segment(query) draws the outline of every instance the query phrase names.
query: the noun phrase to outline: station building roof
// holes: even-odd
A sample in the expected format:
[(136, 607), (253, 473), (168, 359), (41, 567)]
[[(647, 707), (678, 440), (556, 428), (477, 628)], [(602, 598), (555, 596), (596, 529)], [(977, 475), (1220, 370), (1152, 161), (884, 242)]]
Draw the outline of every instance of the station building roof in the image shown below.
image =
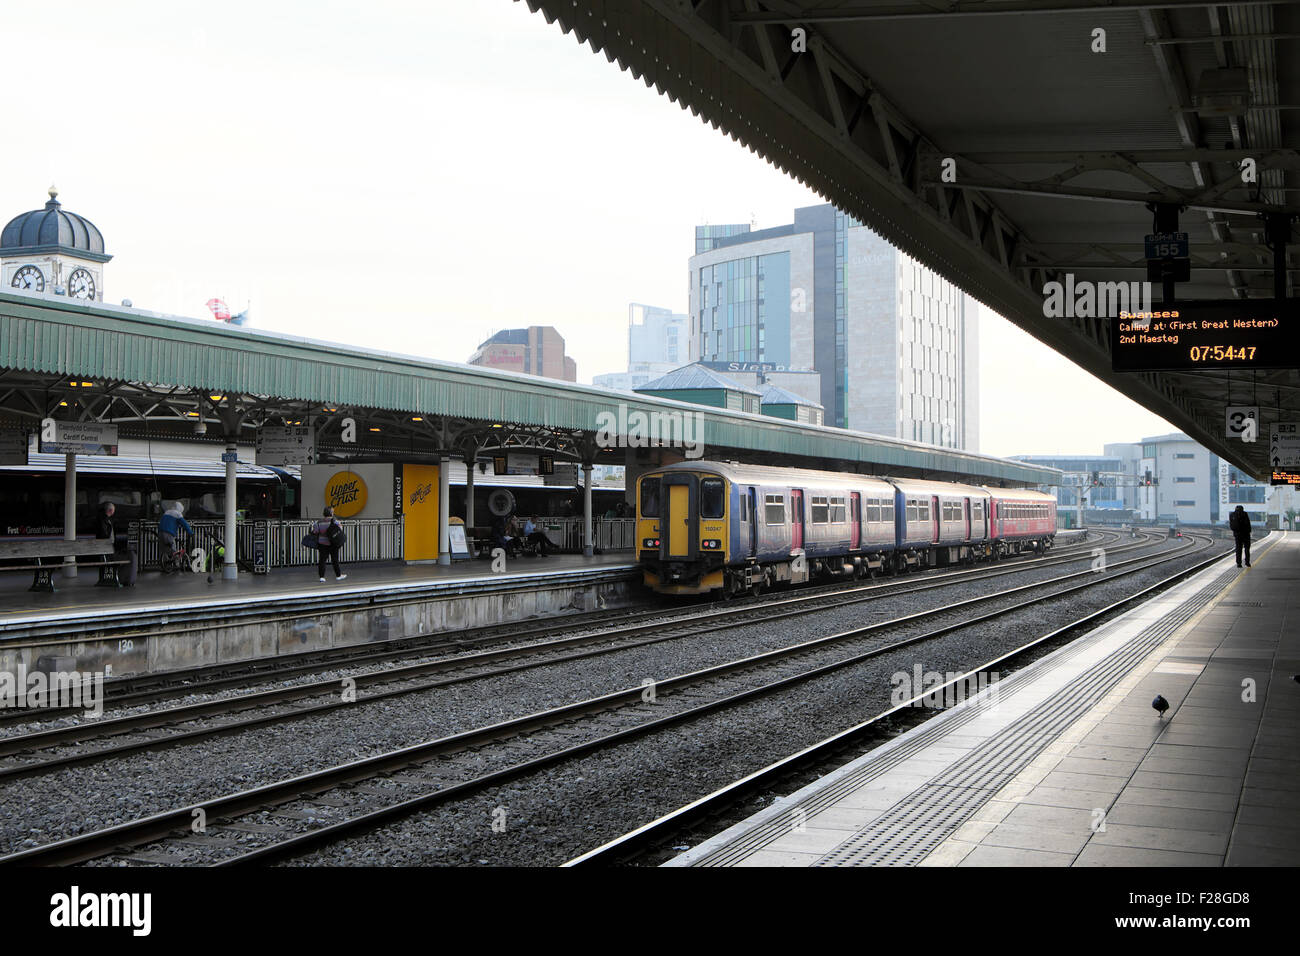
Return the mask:
[(766, 384), (762, 391), (761, 405), (797, 405), (820, 409), (824, 407), (820, 404), (774, 384)]
[[(47, 295), (5, 290), (0, 291), (0, 368), (9, 390), (0, 392), (0, 422), (32, 426), (43, 416), (117, 422), (125, 435), (136, 422), (161, 420), (182, 437), (198, 419), (220, 424), (239, 412), (241, 440), (248, 440), (258, 425), (308, 421), (317, 426), (319, 448), (338, 432), (339, 413), (345, 409), (376, 428), (402, 429), (400, 445), (345, 448), (410, 456), (417, 453), (486, 454), (491, 447), (550, 448), (559, 456), (621, 465), (627, 449), (597, 447), (597, 437), (614, 422), (619, 436), (630, 416), (689, 416), (700, 424), (705, 453), (785, 465), (908, 476), (961, 477), (995, 483), (1040, 484), (1059, 475), (1055, 469), (921, 443), (668, 400), (496, 370), (229, 325)], [(509, 437), (528, 433), (538, 444), (511, 444)]]
[(718, 389), (743, 393), (756, 396), (762, 394), (759, 390), (743, 385), (703, 365), (697, 363), (673, 370), (658, 378), (638, 386), (633, 390), (639, 393), (710, 389)]

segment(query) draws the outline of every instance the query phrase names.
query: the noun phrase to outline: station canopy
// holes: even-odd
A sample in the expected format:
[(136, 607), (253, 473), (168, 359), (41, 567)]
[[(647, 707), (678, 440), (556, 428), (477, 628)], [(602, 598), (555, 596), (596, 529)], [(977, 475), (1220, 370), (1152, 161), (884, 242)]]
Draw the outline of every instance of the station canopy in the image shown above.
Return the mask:
[[(651, 465), (663, 453), (834, 470), (1015, 485), (1053, 483), (1061, 476), (1056, 469), (928, 445), (518, 374), (313, 340), (53, 296), (0, 290), (0, 426), (33, 429), (44, 419), (117, 424), (120, 437), (199, 441), (254, 440), (260, 426), (309, 426), (315, 429), (316, 460), (431, 460), (445, 455), (472, 461), (502, 451), (525, 450), (561, 460), (616, 465), (628, 463), (629, 448)], [(350, 417), (356, 425), (356, 443), (343, 441), (343, 422)]]
[[(1186, 268), (1188, 280), (1175, 283), (1175, 301), (1295, 298), (1300, 258), (1289, 243), (1300, 197), (1300, 5), (1295, 0), (1219, 3), (1173, 0), (844, 0), (829, 3), (777, 0), (525, 0), (530, 8), (786, 172), (1033, 336), (1251, 474), (1266, 475), (1268, 443), (1227, 438), (1225, 407), (1259, 406), (1261, 439), (1273, 423), (1300, 421), (1300, 376), (1295, 367), (1246, 369), (1239, 356), (1180, 370), (1113, 371), (1109, 317), (1047, 314), (1044, 289), (1051, 283), (1133, 283), (1148, 280), (1147, 236), (1186, 233), (1185, 265), (1159, 264), (1153, 299), (1161, 302), (1164, 273)], [(681, 173), (690, 176), (689, 157), (681, 157)]]

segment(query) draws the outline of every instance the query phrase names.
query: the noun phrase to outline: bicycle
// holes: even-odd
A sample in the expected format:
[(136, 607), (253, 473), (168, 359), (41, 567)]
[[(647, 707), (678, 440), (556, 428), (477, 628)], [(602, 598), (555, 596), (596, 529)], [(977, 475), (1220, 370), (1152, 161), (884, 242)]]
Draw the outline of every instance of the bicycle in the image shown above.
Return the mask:
[(159, 569), (164, 575), (176, 572), (195, 572), (191, 556), (185, 547), (178, 542), (173, 549), (168, 549), (164, 540), (162, 553), (159, 560)]

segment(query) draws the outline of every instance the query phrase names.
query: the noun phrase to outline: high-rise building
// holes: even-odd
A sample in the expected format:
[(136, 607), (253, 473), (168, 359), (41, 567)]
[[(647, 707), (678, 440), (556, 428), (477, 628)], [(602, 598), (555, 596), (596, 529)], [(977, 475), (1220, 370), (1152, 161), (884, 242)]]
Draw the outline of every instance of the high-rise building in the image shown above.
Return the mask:
[(576, 362), (565, 355), (565, 341), (554, 327), (531, 327), (499, 331), (483, 342), (469, 359), (468, 364), (529, 374), (573, 382), (577, 381)]
[(826, 424), (974, 451), (978, 449), (978, 370), (976, 305), (967, 295), (829, 204), (796, 209), (792, 224), (761, 230), (738, 224), (696, 227), (696, 253), (689, 262), (691, 361), (765, 363), (777, 369), (817, 370)]
[(628, 371), (593, 376), (593, 384), (602, 387), (631, 390), (688, 363), (689, 343), (688, 317), (668, 309), (631, 302), (628, 311)]

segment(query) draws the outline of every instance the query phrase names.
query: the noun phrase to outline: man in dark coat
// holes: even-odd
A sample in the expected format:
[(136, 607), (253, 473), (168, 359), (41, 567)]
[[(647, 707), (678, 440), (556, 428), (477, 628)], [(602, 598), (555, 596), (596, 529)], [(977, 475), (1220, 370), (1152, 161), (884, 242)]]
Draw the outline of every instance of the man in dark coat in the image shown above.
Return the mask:
[(1245, 559), (1245, 566), (1250, 567), (1251, 522), (1248, 515), (1244, 510), (1243, 506), (1238, 505), (1229, 518), (1229, 525), (1234, 534), (1237, 566), (1242, 568), (1243, 548)]

